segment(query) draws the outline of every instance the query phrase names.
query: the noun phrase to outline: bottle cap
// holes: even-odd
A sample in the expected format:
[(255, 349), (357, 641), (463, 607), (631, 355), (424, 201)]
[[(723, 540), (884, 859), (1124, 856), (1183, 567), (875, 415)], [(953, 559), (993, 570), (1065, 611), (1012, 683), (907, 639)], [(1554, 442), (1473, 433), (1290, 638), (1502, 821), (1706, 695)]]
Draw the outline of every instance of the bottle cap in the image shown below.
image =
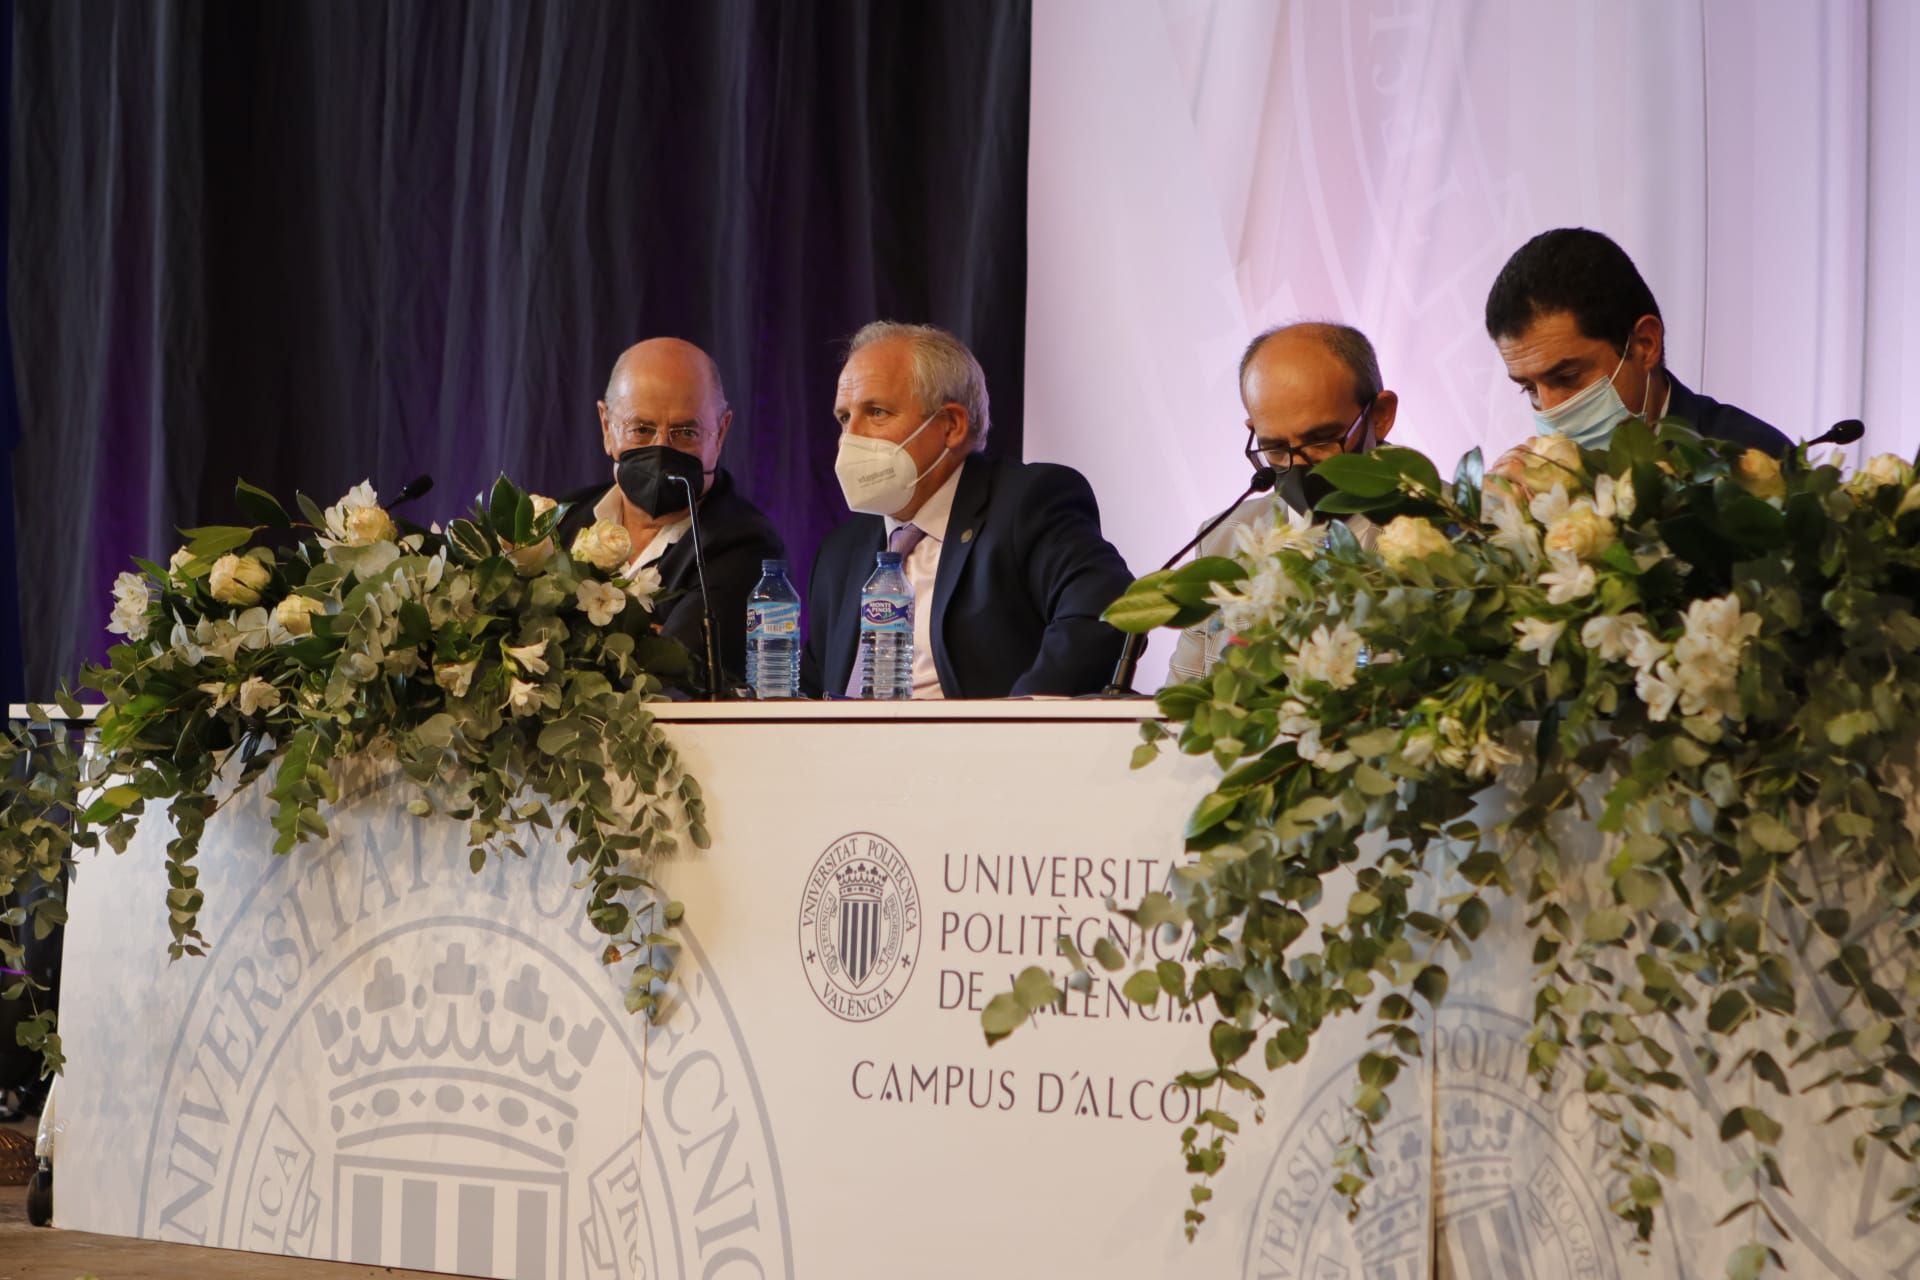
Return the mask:
[(902, 557), (899, 552), (887, 551), (876, 552), (876, 564), (878, 568), (899, 568), (902, 563)]
[(789, 564), (783, 559), (762, 559), (762, 571), (763, 575), (767, 574), (780, 573), (784, 574), (787, 570)]

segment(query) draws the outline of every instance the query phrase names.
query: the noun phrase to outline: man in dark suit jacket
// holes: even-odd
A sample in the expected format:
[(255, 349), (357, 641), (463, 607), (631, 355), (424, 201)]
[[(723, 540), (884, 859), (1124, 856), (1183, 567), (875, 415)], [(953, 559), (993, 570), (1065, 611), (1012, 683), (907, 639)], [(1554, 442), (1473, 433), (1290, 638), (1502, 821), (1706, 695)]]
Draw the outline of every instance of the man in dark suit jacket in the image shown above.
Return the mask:
[(876, 323), (857, 334), (840, 377), (835, 410), (843, 431), (836, 471), (850, 507), (862, 513), (827, 535), (810, 573), (810, 631), (803, 656), (802, 685), (811, 694), (848, 692), (856, 666), (860, 589), (889, 543), (904, 553), (906, 573), (915, 590), (914, 697), (974, 698), (1095, 692), (1106, 686), (1123, 640), (1099, 615), (1132, 581), (1123, 559), (1101, 534), (1097, 504), (1085, 478), (1068, 467), (991, 458), (982, 453), (990, 421), (984, 376), (971, 353), (954, 336), (929, 326)]
[(718, 459), (732, 420), (717, 367), (703, 350), (677, 338), (644, 341), (624, 352), (612, 371), (605, 397), (598, 405), (603, 447), (612, 464), (612, 487), (593, 486), (568, 497), (573, 504), (556, 531), (559, 545), (571, 548), (577, 534), (602, 519), (624, 527), (631, 543), (629, 572), (658, 571), (662, 593), (676, 593), (664, 607), (662, 633), (684, 644), (699, 660), (703, 653), (701, 593), (684, 490), (665, 475), (676, 470), (702, 490), (697, 511), (721, 664), (730, 684), (741, 681), (745, 668), (746, 599), (761, 575), (761, 560), (786, 558), (782, 538), (768, 517), (742, 495)]
[(1791, 443), (1775, 428), (1744, 411), (1697, 394), (1679, 383), (1664, 366), (1664, 327), (1657, 302), (1629, 256), (1605, 234), (1582, 228), (1561, 228), (1535, 236), (1510, 257), (1490, 290), (1485, 309), (1486, 330), (1497, 346), (1511, 380), (1525, 392), (1540, 431), (1560, 431), (1589, 448), (1602, 446), (1614, 427), (1628, 416), (1683, 419), (1705, 437), (1728, 440), (1780, 457)]

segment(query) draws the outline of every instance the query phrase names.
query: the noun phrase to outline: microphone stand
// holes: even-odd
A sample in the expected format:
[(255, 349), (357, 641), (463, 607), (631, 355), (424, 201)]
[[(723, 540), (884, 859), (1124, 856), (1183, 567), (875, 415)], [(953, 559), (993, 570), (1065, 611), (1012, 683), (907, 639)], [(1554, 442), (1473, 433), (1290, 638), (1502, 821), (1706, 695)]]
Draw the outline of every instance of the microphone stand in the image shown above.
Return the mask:
[[(1277, 478), (1273, 467), (1257, 468), (1246, 490), (1227, 507), (1203, 526), (1196, 535), (1171, 556), (1156, 572), (1162, 572), (1170, 568), (1198, 545), (1228, 518), (1239, 505), (1255, 493), (1272, 490)], [(1101, 691), (1101, 697), (1116, 698), (1138, 696), (1131, 687), (1133, 678), (1146, 641), (1146, 633), (1133, 632), (1126, 635), (1121, 653), (1108, 686)]]
[(687, 490), (689, 498), (690, 535), (692, 539), (702, 605), (702, 629), (704, 654), (706, 667), (706, 700), (712, 702), (722, 701), (722, 683), (712, 607), (706, 579), (703, 547), (697, 514), (698, 495), (692, 490), (691, 482), (685, 477), (676, 473), (667, 477)]

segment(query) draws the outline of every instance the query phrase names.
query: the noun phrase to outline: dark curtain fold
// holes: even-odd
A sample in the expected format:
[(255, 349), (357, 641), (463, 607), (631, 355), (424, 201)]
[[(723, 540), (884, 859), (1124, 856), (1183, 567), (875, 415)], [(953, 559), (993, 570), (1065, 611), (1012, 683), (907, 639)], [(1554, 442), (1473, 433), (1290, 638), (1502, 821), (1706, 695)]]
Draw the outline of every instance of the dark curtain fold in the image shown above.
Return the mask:
[(994, 393), (993, 450), (1019, 456), (1024, 323), (1029, 6), (971, 0), (936, 3), (358, 3), (288, 0), (266, 5), (22, 0), (15, 14), (9, 305), (21, 374), (17, 481), (29, 687), (42, 694), (103, 646), (111, 580), (133, 554), (166, 558), (181, 526), (231, 520), (234, 477), (328, 501), (365, 476), (388, 494), (422, 471), (438, 485), (410, 514), (446, 519), (500, 472), (556, 494), (605, 476), (593, 407), (617, 352), (645, 335), (675, 334), (705, 345), (720, 362), (736, 417), (725, 463), (784, 530), (799, 566), (843, 510), (831, 470), (837, 344), (862, 323), (881, 317), (942, 323), (975, 346)]

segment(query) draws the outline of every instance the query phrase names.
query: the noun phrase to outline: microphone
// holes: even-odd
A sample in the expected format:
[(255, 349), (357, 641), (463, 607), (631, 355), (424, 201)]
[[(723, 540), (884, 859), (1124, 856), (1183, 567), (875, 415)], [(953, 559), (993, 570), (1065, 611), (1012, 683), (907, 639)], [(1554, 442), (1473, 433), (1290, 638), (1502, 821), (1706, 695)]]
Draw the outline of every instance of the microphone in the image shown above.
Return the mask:
[(386, 501), (384, 505), (389, 512), (401, 505), (414, 500), (428, 493), (433, 487), (433, 480), (430, 474), (423, 473), (406, 484), (391, 498)]
[[(1203, 526), (1198, 533), (1163, 563), (1156, 572), (1167, 570), (1197, 546), (1231, 515), (1241, 503), (1254, 494), (1271, 490), (1277, 481), (1277, 474), (1272, 466), (1263, 466), (1256, 469), (1246, 489), (1231, 504)], [(1126, 634), (1121, 654), (1108, 686), (1100, 692), (1102, 697), (1127, 697), (1136, 696), (1131, 684), (1146, 641), (1146, 633), (1133, 632)]]
[(668, 478), (687, 491), (689, 502), (688, 511), (691, 524), (690, 535), (693, 545), (697, 577), (701, 595), (703, 644), (706, 669), (707, 701), (716, 702), (721, 700), (722, 680), (718, 655), (713, 611), (705, 574), (704, 553), (697, 513), (698, 498), (688, 478), (676, 473), (669, 473)]
[(1822, 444), (1848, 445), (1858, 440), (1864, 435), (1864, 423), (1858, 419), (1847, 419), (1834, 423), (1824, 434), (1804, 442), (1803, 449)]

